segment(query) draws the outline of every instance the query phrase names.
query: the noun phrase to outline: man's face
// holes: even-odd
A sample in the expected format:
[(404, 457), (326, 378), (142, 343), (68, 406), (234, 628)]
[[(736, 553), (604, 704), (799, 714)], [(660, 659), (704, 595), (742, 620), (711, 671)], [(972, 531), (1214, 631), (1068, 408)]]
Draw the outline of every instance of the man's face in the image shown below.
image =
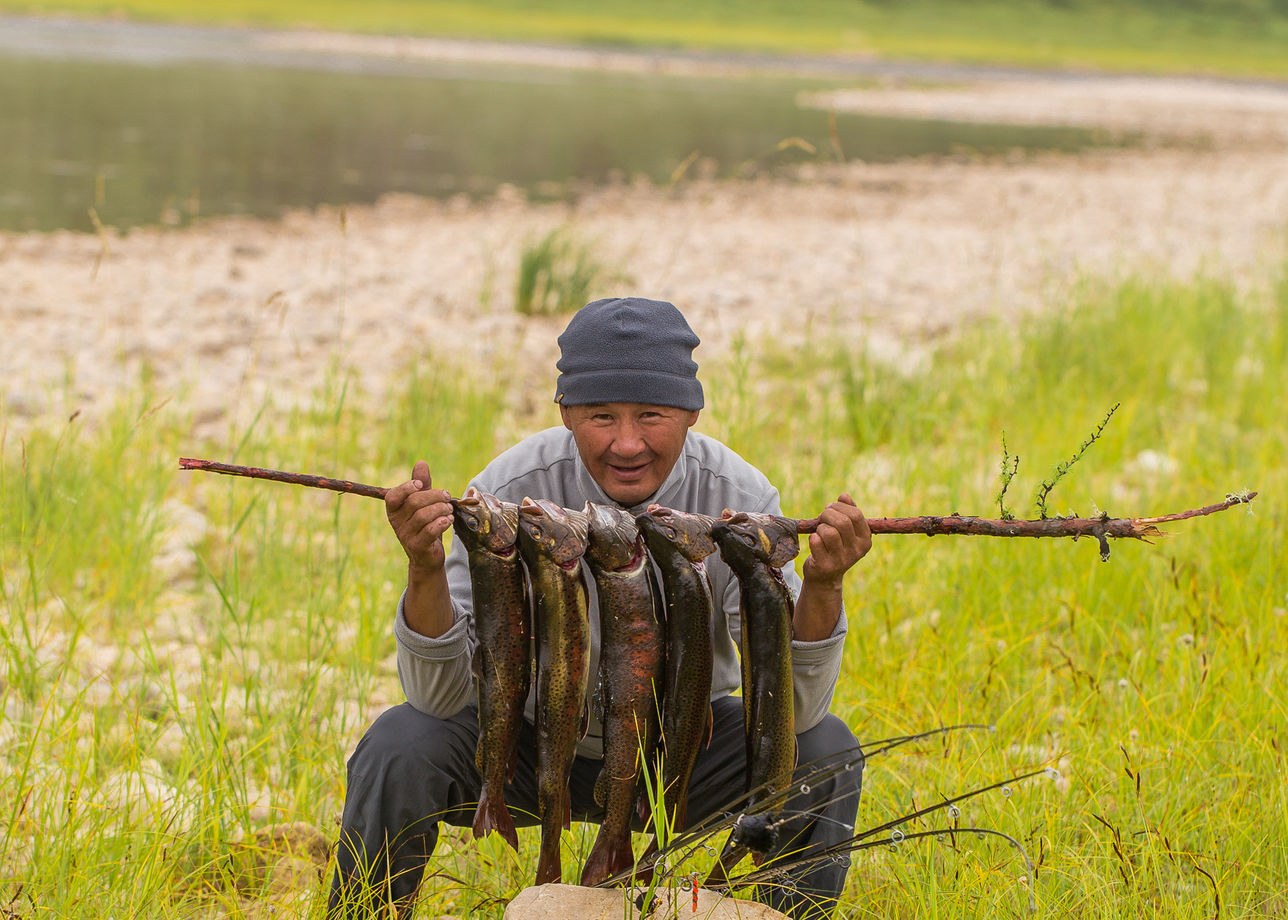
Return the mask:
[(636, 403), (605, 403), (560, 407), (564, 424), (572, 433), (582, 459), (592, 476), (609, 497), (623, 506), (635, 506), (653, 495), (668, 475), (680, 455), (688, 429), (697, 421), (699, 411)]

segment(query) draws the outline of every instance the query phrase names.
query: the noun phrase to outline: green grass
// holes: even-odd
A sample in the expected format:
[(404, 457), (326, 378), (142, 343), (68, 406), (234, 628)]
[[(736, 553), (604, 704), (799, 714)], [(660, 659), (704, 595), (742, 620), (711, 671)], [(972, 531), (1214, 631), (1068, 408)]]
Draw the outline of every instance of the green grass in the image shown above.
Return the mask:
[(973, 3), (933, 0), (895, 3), (846, 0), (757, 0), (753, 2), (659, 0), (648, 5), (564, 0), (536, 5), (519, 0), (466, 3), (455, 0), (373, 0), (362, 4), (341, 0), (265, 3), (260, 0), (231, 0), (217, 4), (157, 0), (0, 0), (0, 9), (16, 12), (132, 17), (149, 20), (284, 27), (314, 27), (349, 31), (497, 39), (822, 54), (847, 53), (978, 63), (1176, 73), (1214, 73), (1249, 76), (1288, 76), (1288, 8), (1279, 0), (1192, 0), (1187, 3), (1006, 0)]
[[(1288, 605), (1285, 553), (1288, 432), (1278, 407), (1288, 379), (1288, 284), (1264, 299), (1203, 280), (1181, 286), (1142, 279), (1112, 288), (1089, 285), (1066, 310), (1010, 328), (976, 328), (941, 344), (924, 374), (907, 377), (823, 336), (807, 351), (751, 342), (703, 368), (710, 399), (700, 428), (725, 439), (779, 483), (788, 513), (807, 516), (845, 489), (873, 516), (996, 512), (1001, 431), (1021, 464), (1007, 497), (1017, 516), (1029, 516), (1037, 484), (1074, 451), (1116, 401), (1122, 404), (1102, 437), (1051, 494), (1052, 511), (1144, 516), (1208, 504), (1239, 488), (1262, 490), (1252, 508), (1177, 524), (1155, 545), (1115, 542), (1110, 563), (1099, 562), (1094, 542), (884, 536), (846, 583), (851, 629), (834, 708), (865, 740), (956, 722), (989, 721), (997, 730), (923, 742), (870, 764), (860, 826), (1036, 766), (1056, 765), (1062, 780), (1040, 777), (963, 804), (961, 823), (998, 829), (1020, 840), (1038, 867), (1034, 879), (1004, 842), (961, 837), (857, 854), (846, 903), (848, 917), (1022, 916), (1030, 883), (1043, 917), (1199, 917), (1224, 916), (1288, 917), (1285, 772)], [(270, 903), (286, 916), (320, 917), (325, 885), (306, 861), (284, 890), (264, 868), (292, 851), (255, 833), (289, 821), (329, 841), (343, 800), (343, 758), (377, 711), (400, 700), (389, 624), (404, 566), (378, 501), (175, 470), (177, 456), (195, 455), (394, 484), (420, 456), (430, 458), (437, 482), (456, 491), (504, 443), (557, 417), (519, 415), (506, 378), (484, 380), (441, 366), (411, 369), (394, 393), (356, 393), (340, 370), (310, 411), (263, 406), (254, 425), (195, 441), (182, 399), (166, 404), (143, 381), (132, 398), (43, 432), (6, 435), (0, 455), (0, 688), (0, 908), (14, 918), (262, 916)], [(493, 839), (477, 847), (449, 831), (416, 916), (491, 914), (532, 878), (537, 832), (523, 831), (523, 859)], [(576, 827), (566, 841), (569, 878), (590, 848), (594, 828)]]

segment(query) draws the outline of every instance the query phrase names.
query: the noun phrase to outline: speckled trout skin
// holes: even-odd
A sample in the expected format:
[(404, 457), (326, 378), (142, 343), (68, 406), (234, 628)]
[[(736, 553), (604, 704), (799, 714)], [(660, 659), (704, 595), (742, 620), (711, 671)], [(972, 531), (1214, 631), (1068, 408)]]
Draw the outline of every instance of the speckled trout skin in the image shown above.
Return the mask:
[(590, 887), (632, 867), (631, 822), (638, 800), (641, 769), (652, 752), (660, 729), (656, 691), (661, 688), (664, 659), (663, 630), (657, 607), (660, 599), (642, 535), (631, 515), (615, 507), (586, 503), (590, 542), (586, 557), (595, 582), (600, 620), (599, 692), (603, 706), (603, 768), (595, 787), (595, 801), (606, 809), (598, 834), (584, 865), (580, 883)]
[(656, 507), (635, 518), (661, 574), (664, 598), (666, 650), (661, 733), (664, 757), (663, 782), (666, 810), (675, 829), (686, 827), (688, 785), (699, 747), (711, 737), (710, 702), (713, 661), (711, 630), (713, 602), (703, 560), (716, 550), (710, 535), (713, 519)]
[(480, 731), (476, 752), (476, 764), (483, 781), (472, 828), (476, 838), (495, 830), (517, 851), (519, 842), (513, 818), (506, 807), (504, 785), (515, 771), (519, 733), (531, 680), (530, 611), (522, 565), (516, 546), (518, 531), (518, 506), (472, 488), (453, 503), (454, 533), (467, 549), (477, 643), (472, 661), (476, 679)]
[(745, 729), (748, 770), (745, 791), (752, 793), (745, 808), (751, 809), (759, 799), (788, 788), (796, 761), (791, 644), (794, 603), (780, 570), (800, 552), (795, 522), (774, 515), (739, 512), (714, 524), (711, 535), (739, 583), (741, 599), (741, 653)]
[(537, 690), (536, 709), (538, 806), (543, 831), (535, 884), (561, 881), (560, 832), (570, 824), (571, 805), (569, 779), (576, 748), (586, 724), (584, 714), (589, 665), (589, 628), (586, 586), (579, 566), (587, 546), (587, 529), (584, 514), (570, 512), (549, 501), (525, 499), (519, 508), (519, 550), (528, 570), (534, 602), (533, 616), (537, 639)]

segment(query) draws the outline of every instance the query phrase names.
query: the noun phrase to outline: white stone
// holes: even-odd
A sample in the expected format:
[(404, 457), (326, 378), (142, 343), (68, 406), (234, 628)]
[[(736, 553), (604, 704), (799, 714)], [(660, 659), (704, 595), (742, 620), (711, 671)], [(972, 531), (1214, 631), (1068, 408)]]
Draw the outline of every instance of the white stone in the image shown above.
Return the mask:
[[(507, 906), (502, 920), (635, 920), (638, 914), (632, 900), (623, 889), (602, 889), (560, 884), (549, 884), (525, 888)], [(724, 897), (711, 890), (699, 888), (696, 912), (693, 906), (693, 895), (676, 887), (659, 887), (657, 904), (647, 916), (660, 920), (778, 920), (786, 916), (765, 905), (746, 900)]]

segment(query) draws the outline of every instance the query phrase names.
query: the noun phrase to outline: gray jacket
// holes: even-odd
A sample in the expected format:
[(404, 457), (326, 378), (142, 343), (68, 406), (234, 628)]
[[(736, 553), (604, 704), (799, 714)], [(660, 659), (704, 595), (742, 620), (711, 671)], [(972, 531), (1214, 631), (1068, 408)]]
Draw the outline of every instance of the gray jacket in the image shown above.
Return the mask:
[[(399, 674), (406, 697), (418, 710), (448, 718), (476, 699), (470, 660), (476, 643), (467, 560), (463, 544), (453, 540), (446, 567), (455, 615), (454, 624), (439, 638), (428, 638), (408, 628), (400, 599), (395, 625)], [(721, 442), (690, 430), (677, 463), (654, 497), (628, 510), (640, 514), (651, 502), (684, 511), (717, 516), (725, 509), (781, 514), (778, 492), (762, 474)], [(570, 430), (560, 427), (538, 432), (497, 457), (470, 484), (516, 504), (526, 497), (549, 499), (566, 508), (580, 509), (586, 501), (614, 505), (590, 475), (579, 456)], [(847, 625), (844, 610), (831, 637), (813, 642), (792, 641), (796, 732), (802, 732), (816, 725), (828, 711), (840, 668)], [(717, 603), (712, 623), (714, 655), (712, 699), (729, 695), (740, 687), (737, 647), (740, 640), (739, 589), (730, 569), (716, 556), (706, 564)], [(587, 571), (591, 637), (591, 694), (597, 681), (600, 637), (594, 584)], [(591, 757), (602, 756), (602, 728), (592, 706), (588, 733), (577, 753)], [(794, 596), (799, 594), (801, 581), (790, 565), (783, 573)], [(535, 689), (527, 704), (527, 717), (532, 721), (535, 708)]]

